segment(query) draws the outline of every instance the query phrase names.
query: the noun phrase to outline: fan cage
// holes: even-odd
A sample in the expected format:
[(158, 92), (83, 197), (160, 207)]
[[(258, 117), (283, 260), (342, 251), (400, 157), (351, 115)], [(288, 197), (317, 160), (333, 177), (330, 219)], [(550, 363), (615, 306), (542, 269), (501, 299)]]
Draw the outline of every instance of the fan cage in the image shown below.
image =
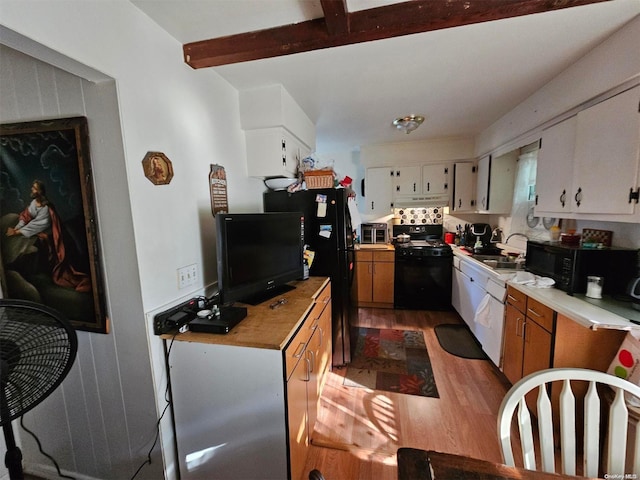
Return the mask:
[(0, 358), (2, 362), (0, 401), (0, 426), (19, 417), (34, 407), (50, 394), (64, 379), (74, 362), (77, 350), (77, 335), (67, 320), (58, 312), (42, 305), (23, 301), (0, 300)]

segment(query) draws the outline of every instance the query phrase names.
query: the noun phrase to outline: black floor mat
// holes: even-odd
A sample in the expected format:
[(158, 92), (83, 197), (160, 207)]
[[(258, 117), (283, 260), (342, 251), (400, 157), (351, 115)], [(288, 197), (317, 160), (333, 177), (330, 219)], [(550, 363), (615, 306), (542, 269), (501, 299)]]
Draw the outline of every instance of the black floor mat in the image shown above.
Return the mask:
[(480, 345), (466, 325), (454, 324), (441, 324), (434, 328), (437, 338), (442, 348), (449, 353), (459, 357), (470, 359), (481, 359), (486, 360), (488, 358)]

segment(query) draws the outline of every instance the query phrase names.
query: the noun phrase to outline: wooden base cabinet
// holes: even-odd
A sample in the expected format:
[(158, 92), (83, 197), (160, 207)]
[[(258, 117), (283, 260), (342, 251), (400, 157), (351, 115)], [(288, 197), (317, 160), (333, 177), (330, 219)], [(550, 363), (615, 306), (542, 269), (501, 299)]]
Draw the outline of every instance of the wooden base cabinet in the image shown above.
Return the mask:
[(303, 327), (294, 338), (287, 349), (287, 368), (289, 372), (289, 364), (295, 364), (292, 374), (287, 378), (288, 431), (289, 435), (291, 480), (304, 478), (303, 469), (305, 465), (311, 438), (319, 407), (320, 397), (328, 369), (331, 362), (331, 298), (328, 286), (318, 298), (314, 307)]
[(355, 267), (355, 280), (354, 284), (355, 300), (357, 306), (368, 307), (381, 307), (392, 308), (394, 300), (394, 288), (395, 254), (394, 250), (356, 250), (355, 255), (356, 264)]
[(561, 314), (555, 312), (547, 306), (509, 285), (507, 293), (507, 302), (505, 320), (504, 352), (502, 366), (503, 373), (513, 384), (530, 373), (552, 367), (557, 368), (568, 367), (585, 368), (606, 371), (624, 338), (626, 332), (617, 330), (605, 329), (594, 330), (586, 327)]
[[(172, 342), (168, 361), (172, 393), (177, 453), (181, 479), (279, 479), (300, 480), (308, 477), (303, 473), (318, 408), (319, 398), (331, 361), (331, 284), (325, 279), (312, 277), (287, 294), (288, 302), (277, 309), (270, 309), (268, 305), (248, 306), (248, 317), (227, 335), (185, 333), (175, 338), (162, 337), (167, 343)], [(268, 332), (279, 329), (279, 324), (288, 326), (272, 340)], [(265, 333), (256, 336), (254, 332), (262, 328)]]
[(503, 371), (509, 380), (514, 383), (530, 373), (551, 367), (551, 359), (552, 335), (555, 312), (518, 291), (512, 288), (508, 288), (505, 318), (505, 325), (503, 359)]

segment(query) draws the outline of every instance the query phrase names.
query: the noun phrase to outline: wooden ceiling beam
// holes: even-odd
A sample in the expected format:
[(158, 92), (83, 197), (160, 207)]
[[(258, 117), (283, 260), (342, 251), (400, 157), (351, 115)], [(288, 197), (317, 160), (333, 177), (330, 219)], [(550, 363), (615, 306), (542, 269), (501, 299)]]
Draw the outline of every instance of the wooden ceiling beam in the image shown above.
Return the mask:
[(321, 0), (321, 4), (324, 15), (327, 30), (329, 35), (333, 36), (341, 34), (345, 34), (349, 32), (349, 15), (347, 9), (346, 0)]
[(346, 11), (346, 0), (320, 0), (326, 17), (284, 26), (189, 43), (183, 46), (184, 59), (187, 64), (196, 69), (255, 60), (400, 36), (550, 11), (611, 0), (414, 0), (350, 13)]

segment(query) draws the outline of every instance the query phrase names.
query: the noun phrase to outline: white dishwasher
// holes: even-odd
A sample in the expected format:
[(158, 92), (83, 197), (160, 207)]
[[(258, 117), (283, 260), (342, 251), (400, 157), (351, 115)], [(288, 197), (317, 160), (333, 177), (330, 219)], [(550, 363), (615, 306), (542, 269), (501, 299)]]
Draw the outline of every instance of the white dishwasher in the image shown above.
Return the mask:
[(455, 255), (453, 264), (452, 295), (452, 304), (480, 343), (484, 351), (497, 367), (500, 364), (504, 326), (504, 303), (506, 296), (506, 286), (504, 282), (499, 280), (479, 266), (475, 266), (471, 261), (464, 261)]

